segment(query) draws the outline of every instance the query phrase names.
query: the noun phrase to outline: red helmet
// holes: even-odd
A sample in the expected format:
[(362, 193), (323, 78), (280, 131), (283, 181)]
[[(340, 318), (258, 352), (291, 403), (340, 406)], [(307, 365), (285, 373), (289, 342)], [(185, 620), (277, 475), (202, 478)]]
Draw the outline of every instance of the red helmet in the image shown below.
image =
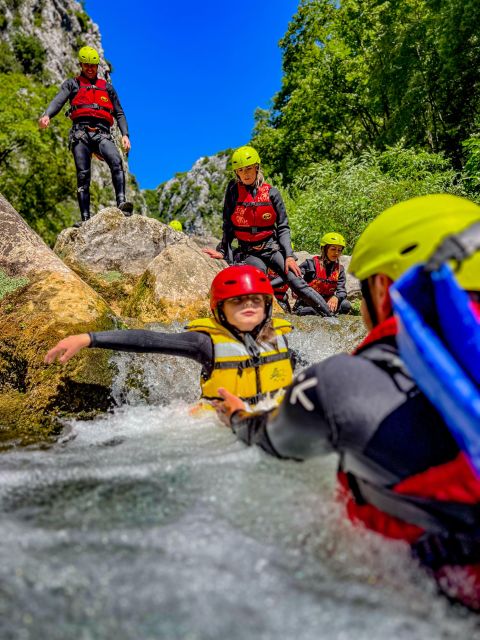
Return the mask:
[(218, 308), (219, 303), (233, 297), (252, 294), (261, 294), (273, 297), (273, 290), (267, 275), (257, 268), (249, 265), (231, 266), (226, 268), (217, 274), (211, 285), (210, 292), (210, 306), (213, 312)]

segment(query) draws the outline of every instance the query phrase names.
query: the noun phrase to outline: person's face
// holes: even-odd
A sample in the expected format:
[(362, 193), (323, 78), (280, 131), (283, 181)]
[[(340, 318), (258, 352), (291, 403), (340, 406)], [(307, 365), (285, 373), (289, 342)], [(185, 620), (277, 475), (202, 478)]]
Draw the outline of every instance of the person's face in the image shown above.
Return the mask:
[(338, 261), (343, 252), (343, 247), (340, 245), (329, 245), (326, 252), (327, 259), (332, 262), (334, 262)]
[(98, 66), (97, 64), (81, 63), (82, 74), (89, 79), (94, 80), (97, 76)]
[(251, 331), (265, 319), (265, 297), (259, 294), (248, 295), (231, 298), (226, 300), (223, 305), (223, 311), (228, 322), (242, 332), (247, 332)]
[(247, 185), (251, 185), (255, 182), (257, 175), (257, 171), (258, 169), (256, 163), (236, 170), (236, 174), (243, 184)]

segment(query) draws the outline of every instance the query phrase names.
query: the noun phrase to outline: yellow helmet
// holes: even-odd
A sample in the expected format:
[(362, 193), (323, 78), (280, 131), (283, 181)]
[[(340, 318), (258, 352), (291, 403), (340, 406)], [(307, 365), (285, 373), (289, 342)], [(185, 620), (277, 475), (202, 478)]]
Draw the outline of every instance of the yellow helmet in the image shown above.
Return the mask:
[(322, 247), (326, 245), (336, 245), (344, 247), (346, 246), (346, 242), (344, 238), (340, 233), (335, 232), (331, 232), (325, 234), (321, 239), (320, 246)]
[(89, 46), (83, 46), (79, 51), (78, 55), (78, 59), (80, 63), (91, 64), (97, 64), (98, 66), (100, 60), (98, 52), (93, 48)]
[[(460, 232), (474, 222), (480, 220), (480, 207), (467, 199), (447, 194), (420, 196), (397, 204), (383, 212), (369, 224), (360, 237), (353, 250), (349, 271), (361, 281), (378, 273), (387, 274), (394, 282), (410, 267), (416, 264), (425, 262), (445, 237)], [(457, 276), (462, 287), (471, 290), (480, 289), (480, 253), (477, 253), (462, 264)]]
[(243, 146), (234, 151), (231, 161), (234, 170), (238, 169), (255, 164), (260, 164), (260, 158), (258, 153), (253, 147), (249, 146)]
[(169, 222), (168, 226), (177, 231), (183, 232), (183, 227), (182, 223), (178, 220), (171, 220), (173, 221)]

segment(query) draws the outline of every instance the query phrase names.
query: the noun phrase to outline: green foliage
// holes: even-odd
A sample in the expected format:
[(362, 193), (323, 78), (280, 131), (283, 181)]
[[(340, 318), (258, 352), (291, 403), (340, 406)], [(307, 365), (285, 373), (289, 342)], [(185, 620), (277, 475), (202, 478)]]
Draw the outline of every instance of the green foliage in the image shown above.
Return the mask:
[(90, 18), (86, 12), (84, 11), (79, 11), (75, 13), (76, 17), (80, 26), (82, 32), (87, 32), (90, 26), (91, 22)]
[(0, 121), (4, 124), (0, 129), (0, 181), (3, 194), (34, 229), (48, 242), (52, 244), (55, 240), (57, 234), (62, 228), (71, 224), (75, 208), (71, 201), (76, 189), (75, 171), (66, 144), (69, 126), (65, 118), (58, 118), (52, 121), (49, 129), (40, 131), (36, 121), (57, 90), (53, 87), (47, 88), (30, 78), (20, 74), (1, 74), (0, 79)]
[(466, 155), (466, 160), (464, 168), (465, 175), (469, 189), (475, 193), (476, 192), (480, 191), (480, 132), (470, 137), (463, 142), (463, 148)]
[(6, 42), (0, 42), (0, 73), (16, 73), (21, 72), (21, 66), (17, 60), (13, 51), (10, 47)]
[(46, 56), (46, 51), (38, 38), (32, 35), (28, 35), (21, 33), (17, 33), (12, 40), (12, 44), (15, 56), (21, 65), (25, 74), (39, 75), (42, 71)]
[(297, 176), (290, 187), (283, 191), (289, 213), (289, 219), (292, 230), (292, 238), (296, 248), (317, 253), (322, 234), (336, 230), (344, 235), (348, 243), (347, 251), (351, 251), (358, 237), (370, 220), (382, 211), (398, 202), (419, 195), (446, 192), (466, 196), (466, 191), (462, 183), (457, 183), (457, 174), (450, 166), (449, 162), (436, 154), (429, 154), (423, 151), (416, 153), (412, 150), (395, 147), (381, 153), (372, 151), (366, 152), (359, 158), (348, 157), (339, 162), (327, 160), (316, 164)]
[(9, 293), (13, 292), (17, 289), (26, 285), (30, 282), (28, 279), (23, 277), (15, 278), (9, 277), (4, 271), (0, 269), (0, 300)]
[(480, 109), (480, 50), (478, 32), (480, 5), (477, 0), (399, 0), (392, 2), (373, 0), (302, 0), (282, 41), (284, 74), (281, 90), (274, 98), (271, 110), (257, 112), (253, 143), (258, 149), (268, 168), (290, 182), (299, 168), (324, 159), (340, 159), (350, 154), (357, 155), (367, 148), (373, 147), (382, 150), (403, 140), (406, 146), (446, 153), (459, 169), (462, 159), (461, 142), (473, 132), (475, 119)]
[(159, 217), (159, 193), (157, 189), (145, 189), (143, 193), (147, 208), (148, 214), (150, 216), (157, 218)]

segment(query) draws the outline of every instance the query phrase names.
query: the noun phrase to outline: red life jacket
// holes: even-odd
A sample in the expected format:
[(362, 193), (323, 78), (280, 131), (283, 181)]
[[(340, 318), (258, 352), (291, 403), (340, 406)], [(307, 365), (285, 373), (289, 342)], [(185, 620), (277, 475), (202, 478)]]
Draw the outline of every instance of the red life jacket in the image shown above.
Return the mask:
[[(286, 295), (289, 288), (289, 284), (281, 282), (283, 283), (273, 288), (274, 295), (276, 299), (282, 302), (284, 301)], [(279, 276), (273, 269), (269, 268), (267, 272), (267, 275), (271, 281)]]
[(231, 217), (231, 221), (234, 228), (234, 234), (237, 239), (241, 241), (254, 244), (260, 243), (273, 235), (277, 216), (269, 196), (271, 185), (265, 183), (257, 189), (255, 198), (242, 183), (238, 183), (238, 197), (236, 205)]
[(317, 256), (313, 256), (313, 260), (315, 267), (315, 278), (308, 285), (323, 296), (330, 297), (336, 293), (337, 286), (340, 270), (340, 263), (337, 261), (332, 271), (328, 277), (327, 272), (322, 260)]
[(100, 78), (96, 80), (96, 84), (92, 84), (88, 79), (83, 76), (78, 76), (76, 79), (79, 85), (79, 89), (76, 95), (71, 101), (71, 106), (69, 116), (73, 121), (85, 117), (92, 117), (105, 120), (112, 126), (114, 122), (113, 114), (114, 108), (109, 95), (106, 89), (107, 85), (106, 81)]
[[(392, 489), (396, 493), (442, 501), (452, 501), (460, 503), (473, 504), (480, 503), (480, 481), (476, 476), (467, 458), (462, 452), (455, 459), (446, 463), (430, 468), (425, 471), (405, 479), (396, 484)], [(338, 478), (346, 500), (346, 507), (348, 515), (351, 520), (361, 521), (366, 527), (390, 538), (403, 539), (410, 543), (415, 542), (423, 532), (421, 528), (389, 515), (372, 505), (357, 503), (350, 489), (349, 482), (346, 474), (339, 472)], [(357, 349), (376, 342), (384, 337), (397, 335), (397, 326), (396, 319), (392, 317), (373, 329)]]

